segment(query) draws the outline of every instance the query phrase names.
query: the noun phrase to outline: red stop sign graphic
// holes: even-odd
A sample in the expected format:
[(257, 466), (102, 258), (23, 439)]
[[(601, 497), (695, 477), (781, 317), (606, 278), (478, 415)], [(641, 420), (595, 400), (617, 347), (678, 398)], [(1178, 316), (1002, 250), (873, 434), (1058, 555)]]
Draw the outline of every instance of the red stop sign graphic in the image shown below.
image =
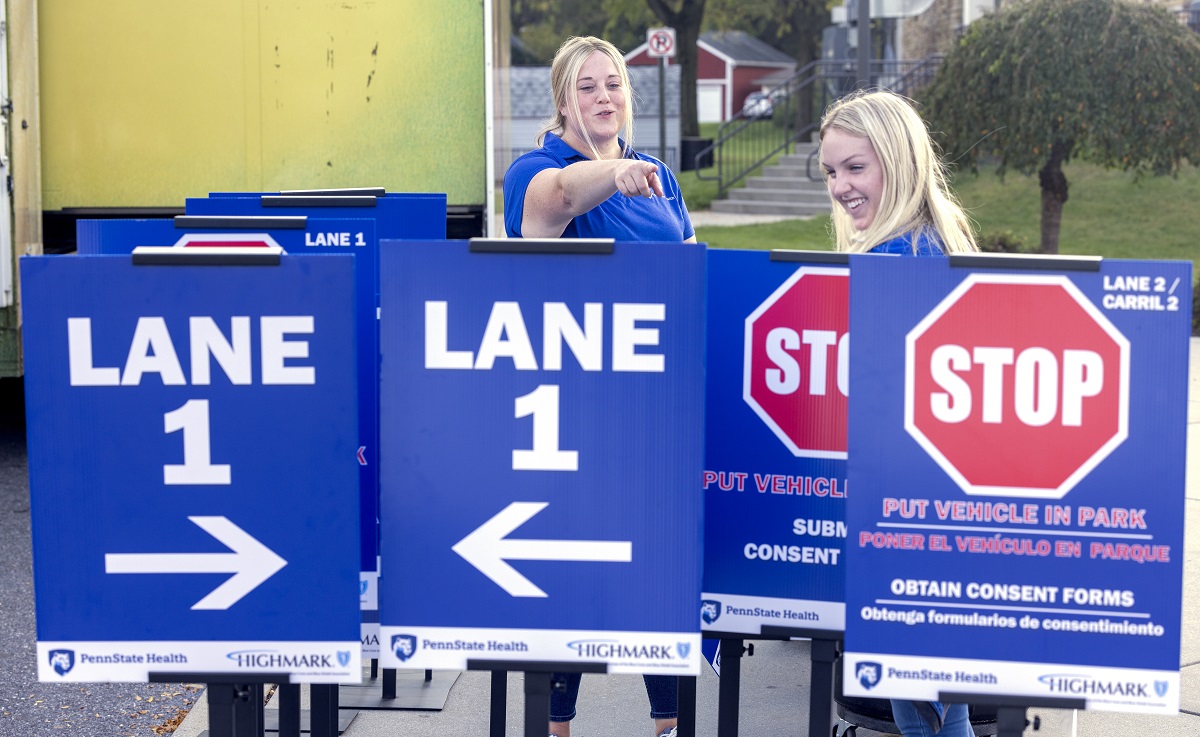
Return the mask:
[(796, 457), (847, 458), (849, 272), (846, 268), (801, 267), (746, 319), (744, 355), (743, 398)]
[(906, 340), (905, 428), (966, 493), (1039, 498), (1061, 498), (1127, 438), (1128, 420), (1129, 342), (1068, 278), (1060, 276), (971, 274), (909, 333)]

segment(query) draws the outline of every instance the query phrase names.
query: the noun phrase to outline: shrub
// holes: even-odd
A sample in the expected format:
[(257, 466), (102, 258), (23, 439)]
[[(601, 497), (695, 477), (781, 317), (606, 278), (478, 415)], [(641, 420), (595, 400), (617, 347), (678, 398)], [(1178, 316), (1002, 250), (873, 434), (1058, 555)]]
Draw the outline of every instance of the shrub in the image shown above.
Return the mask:
[(981, 236), (977, 241), (981, 251), (991, 253), (1031, 253), (1035, 250), (1026, 244), (1023, 238), (1008, 230), (990, 232)]
[(1192, 336), (1200, 336), (1200, 279), (1193, 286), (1192, 319)]

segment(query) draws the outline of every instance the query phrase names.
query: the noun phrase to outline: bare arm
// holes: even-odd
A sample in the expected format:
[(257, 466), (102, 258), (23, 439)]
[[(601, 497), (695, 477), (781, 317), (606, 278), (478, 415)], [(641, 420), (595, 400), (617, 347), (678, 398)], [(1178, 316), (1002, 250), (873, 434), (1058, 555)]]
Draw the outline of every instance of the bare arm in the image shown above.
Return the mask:
[(526, 192), (522, 216), (522, 232), (525, 237), (551, 238), (561, 236), (571, 219), (596, 207), (617, 192), (632, 197), (665, 196), (657, 172), (657, 165), (635, 159), (616, 159), (578, 162), (562, 168), (545, 169), (532, 178)]

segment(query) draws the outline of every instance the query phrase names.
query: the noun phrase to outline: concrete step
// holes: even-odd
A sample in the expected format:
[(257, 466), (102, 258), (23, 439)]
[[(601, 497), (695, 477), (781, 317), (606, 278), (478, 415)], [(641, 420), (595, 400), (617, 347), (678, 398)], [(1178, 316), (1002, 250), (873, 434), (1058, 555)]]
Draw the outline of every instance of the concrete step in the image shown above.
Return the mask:
[(711, 203), (711, 210), (715, 212), (728, 213), (771, 215), (778, 215), (790, 217), (803, 217), (827, 215), (830, 210), (827, 203), (823, 206), (810, 204), (778, 202), (769, 202), (746, 200), (729, 200), (716, 200)]
[(777, 188), (760, 188), (749, 186), (730, 190), (728, 194), (728, 199), (738, 201), (783, 202), (793, 202), (801, 204), (824, 205), (828, 210), (829, 206), (828, 194), (823, 191), (808, 191)]
[(804, 177), (758, 176), (747, 180), (747, 187), (763, 189), (783, 189), (801, 192), (814, 192), (825, 195), (827, 191), (826, 185), (822, 182), (814, 182)]
[[(808, 150), (802, 150), (798, 147), (794, 153), (782, 155), (779, 159), (778, 163), (791, 166), (805, 166), (809, 159), (811, 153), (817, 150), (815, 144)], [(818, 162), (814, 156), (813, 161), (813, 168), (816, 170)]]
[(823, 178), (819, 167), (815, 162), (812, 168), (812, 174), (815, 180), (809, 177), (809, 170), (805, 163), (802, 162), (797, 164), (776, 164), (772, 166), (763, 168), (762, 172), (763, 176), (798, 178), (808, 179), (811, 181), (823, 182)]
[(820, 170), (815, 161), (810, 168), (810, 153), (817, 150), (817, 144), (797, 144), (793, 153), (782, 156), (776, 164), (762, 169), (761, 174), (746, 180), (746, 186), (729, 190), (725, 199), (714, 201), (710, 208), (716, 212), (739, 214), (760, 214), (799, 217), (827, 215), (831, 208), (825, 182), (819, 178), (815, 180), (809, 177), (810, 169), (813, 177), (820, 177)]

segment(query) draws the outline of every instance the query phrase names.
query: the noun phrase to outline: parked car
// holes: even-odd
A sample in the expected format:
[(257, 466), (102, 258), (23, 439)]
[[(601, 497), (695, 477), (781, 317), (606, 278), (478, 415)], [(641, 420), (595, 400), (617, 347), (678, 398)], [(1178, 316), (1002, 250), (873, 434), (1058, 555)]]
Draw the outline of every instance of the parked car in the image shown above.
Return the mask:
[(742, 116), (747, 119), (768, 119), (772, 117), (773, 113), (773, 101), (767, 94), (760, 92), (751, 92), (745, 99), (742, 110)]

